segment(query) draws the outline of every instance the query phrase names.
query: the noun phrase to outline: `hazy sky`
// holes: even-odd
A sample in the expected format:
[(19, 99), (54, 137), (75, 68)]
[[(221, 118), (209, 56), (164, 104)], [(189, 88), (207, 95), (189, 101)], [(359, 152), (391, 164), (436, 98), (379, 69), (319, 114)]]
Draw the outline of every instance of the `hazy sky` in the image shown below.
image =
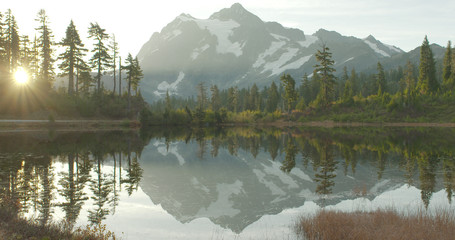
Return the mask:
[[(229, 7), (236, 2), (241, 3), (245, 8), (265, 21), (276, 21), (287, 27), (299, 28), (307, 34), (312, 34), (321, 28), (337, 31), (343, 35), (364, 38), (371, 34), (379, 40), (385, 43), (397, 46), (406, 51), (412, 50), (421, 44), (425, 35), (428, 35), (429, 41), (446, 47), (448, 40), (455, 41), (455, 0), (449, 0), (310, 0), (240, 0), (236, 1), (220, 0), (166, 0), (162, 1), (122, 0), (80, 0), (76, 1), (54, 0), (3, 0), (0, 11), (5, 12), (9, 7), (18, 21), (20, 34), (25, 34), (33, 38), (37, 24), (34, 20), (39, 9), (45, 9), (50, 19), (56, 42), (61, 40), (71, 19), (73, 19), (81, 37), (86, 38), (89, 22), (97, 22), (110, 33), (115, 34), (120, 47), (121, 55), (125, 56), (129, 52), (136, 55), (144, 43), (149, 39), (153, 32), (159, 32), (166, 25), (182, 13), (187, 13), (197, 18), (206, 19), (213, 13), (223, 8)], [(79, 4), (71, 7), (70, 3)]]

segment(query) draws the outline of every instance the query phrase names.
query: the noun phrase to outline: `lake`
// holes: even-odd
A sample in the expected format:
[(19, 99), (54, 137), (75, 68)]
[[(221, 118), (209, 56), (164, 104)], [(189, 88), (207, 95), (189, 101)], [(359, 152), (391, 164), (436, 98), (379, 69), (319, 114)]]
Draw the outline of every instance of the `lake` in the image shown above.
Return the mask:
[(345, 211), (369, 211), (381, 208), (391, 208), (404, 212), (441, 209), (455, 210), (454, 200), (455, 178), (455, 129), (449, 128), (287, 128), (283, 129), (246, 127), (242, 128), (202, 128), (171, 127), (149, 129), (144, 131), (82, 132), (35, 131), (0, 133), (0, 196), (20, 202), (18, 214), (42, 223), (64, 221), (75, 227), (91, 224), (104, 224), (118, 236), (125, 239), (295, 239), (294, 226), (300, 217), (314, 213), (321, 208)]

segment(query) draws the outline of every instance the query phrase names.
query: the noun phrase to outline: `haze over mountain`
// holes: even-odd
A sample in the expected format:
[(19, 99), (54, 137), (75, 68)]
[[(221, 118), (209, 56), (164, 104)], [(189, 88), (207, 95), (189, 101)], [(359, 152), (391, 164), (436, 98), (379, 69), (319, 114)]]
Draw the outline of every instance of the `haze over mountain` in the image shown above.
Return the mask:
[[(280, 24), (275, 22), (265, 22), (245, 9), (238, 3), (213, 14), (207, 19), (197, 19), (187, 14), (181, 14), (159, 32), (154, 32), (149, 41), (145, 43), (137, 55), (145, 75), (140, 85), (141, 92), (145, 99), (149, 101), (163, 97), (168, 90), (170, 94), (182, 96), (196, 95), (196, 87), (199, 82), (204, 82), (207, 87), (215, 83), (221, 89), (236, 86), (241, 88), (250, 86), (255, 83), (260, 87), (279, 81), (279, 76), (284, 73), (291, 74), (296, 80), (301, 78), (306, 72), (310, 77), (316, 62), (314, 55), (323, 42), (329, 47), (338, 73), (346, 66), (350, 69), (354, 67), (357, 72), (374, 72), (378, 61), (382, 62), (388, 69), (403, 65), (410, 59), (414, 62), (418, 61), (419, 49), (406, 53), (397, 47), (385, 44), (377, 40), (371, 35), (363, 39), (353, 37), (343, 36), (337, 32), (321, 29), (311, 35), (306, 35), (302, 30), (284, 27)], [(443, 48), (436, 45), (436, 58), (443, 53)]]

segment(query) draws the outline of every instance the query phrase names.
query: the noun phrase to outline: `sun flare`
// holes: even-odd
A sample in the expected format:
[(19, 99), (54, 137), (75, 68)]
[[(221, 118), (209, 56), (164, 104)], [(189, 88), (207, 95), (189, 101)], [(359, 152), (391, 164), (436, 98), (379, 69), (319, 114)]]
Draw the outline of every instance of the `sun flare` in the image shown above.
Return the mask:
[(27, 72), (22, 68), (18, 68), (15, 73), (14, 76), (15, 80), (18, 84), (23, 85), (27, 84), (29, 79)]

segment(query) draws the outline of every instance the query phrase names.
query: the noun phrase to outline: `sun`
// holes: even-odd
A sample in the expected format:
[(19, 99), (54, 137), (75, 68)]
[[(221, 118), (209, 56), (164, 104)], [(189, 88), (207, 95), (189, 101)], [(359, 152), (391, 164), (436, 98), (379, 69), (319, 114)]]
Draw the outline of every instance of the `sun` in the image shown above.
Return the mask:
[(23, 85), (27, 84), (29, 79), (27, 72), (22, 68), (21, 67), (17, 69), (14, 75), (15, 80), (18, 84)]

